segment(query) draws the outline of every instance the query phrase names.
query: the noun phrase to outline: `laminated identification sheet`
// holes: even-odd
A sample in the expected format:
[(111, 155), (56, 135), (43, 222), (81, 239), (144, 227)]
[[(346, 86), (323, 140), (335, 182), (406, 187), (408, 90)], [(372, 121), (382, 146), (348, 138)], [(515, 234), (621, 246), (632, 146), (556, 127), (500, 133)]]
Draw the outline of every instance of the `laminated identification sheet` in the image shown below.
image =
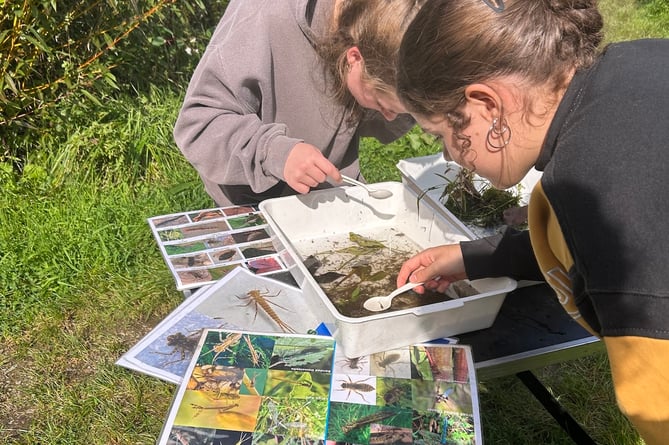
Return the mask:
[(237, 267), (243, 267), (254, 273), (293, 283), (292, 279), (281, 256), (281, 252), (276, 249), (268, 232), (266, 220), (256, 206), (231, 206), (233, 207), (216, 208), (158, 216), (149, 218), (148, 222), (165, 260), (175, 279), (177, 290), (198, 288), (215, 282)]
[(158, 443), (163, 444), (386, 444), (482, 444), (475, 377), (470, 348), (461, 345), (431, 344), (416, 345), (357, 358), (348, 358), (338, 354), (335, 342), (331, 337), (315, 335), (257, 333), (242, 331), (211, 329), (204, 331), (186, 375), (177, 392)]

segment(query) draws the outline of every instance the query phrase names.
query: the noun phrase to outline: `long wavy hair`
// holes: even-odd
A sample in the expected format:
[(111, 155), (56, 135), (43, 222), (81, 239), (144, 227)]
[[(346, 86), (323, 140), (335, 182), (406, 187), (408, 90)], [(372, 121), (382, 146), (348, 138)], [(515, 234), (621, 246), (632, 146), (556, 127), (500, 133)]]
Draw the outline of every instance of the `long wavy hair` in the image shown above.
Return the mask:
[[(467, 142), (461, 131), (469, 125), (470, 118), (461, 112), (466, 86), (506, 76), (514, 76), (523, 92), (533, 87), (542, 87), (543, 92), (554, 93), (565, 87), (572, 73), (590, 65), (596, 60), (601, 42), (603, 21), (594, 0), (499, 0), (492, 6), (490, 0), (428, 0), (405, 32), (398, 57), (397, 94), (410, 112), (428, 116), (437, 114), (446, 117), (456, 136), (465, 146)], [(523, 99), (527, 111), (532, 109), (532, 99), (527, 93)]]
[(397, 78), (397, 61), (402, 35), (422, 5), (426, 0), (343, 0), (339, 9), (338, 16), (334, 18), (335, 27), (317, 43), (317, 50), (323, 61), (323, 66), (331, 88), (331, 93), (336, 100), (351, 111), (351, 120), (359, 120), (365, 111), (356, 101), (346, 86), (347, 67), (346, 52), (352, 47), (357, 47), (364, 59), (363, 80), (379, 90), (394, 92)]

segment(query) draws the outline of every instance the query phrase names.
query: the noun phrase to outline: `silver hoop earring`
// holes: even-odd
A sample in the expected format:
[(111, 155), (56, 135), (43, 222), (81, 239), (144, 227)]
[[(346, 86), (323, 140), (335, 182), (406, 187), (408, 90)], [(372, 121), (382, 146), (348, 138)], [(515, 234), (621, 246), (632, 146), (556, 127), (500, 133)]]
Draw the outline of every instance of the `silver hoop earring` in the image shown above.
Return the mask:
[[(497, 152), (506, 147), (510, 143), (511, 137), (511, 130), (504, 118), (501, 122), (498, 118), (494, 118), (486, 136), (486, 142), (490, 148), (487, 149), (491, 152)], [(497, 140), (501, 140), (501, 144)]]

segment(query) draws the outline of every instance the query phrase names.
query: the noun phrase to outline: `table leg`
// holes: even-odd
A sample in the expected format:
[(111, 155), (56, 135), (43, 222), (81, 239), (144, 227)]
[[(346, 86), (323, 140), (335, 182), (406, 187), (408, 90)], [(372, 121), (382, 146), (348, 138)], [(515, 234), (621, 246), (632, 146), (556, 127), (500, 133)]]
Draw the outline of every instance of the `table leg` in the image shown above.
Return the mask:
[(531, 371), (524, 371), (516, 373), (516, 375), (535, 397), (554, 418), (562, 428), (572, 439), (577, 445), (596, 445), (596, 443), (587, 433), (560, 404)]

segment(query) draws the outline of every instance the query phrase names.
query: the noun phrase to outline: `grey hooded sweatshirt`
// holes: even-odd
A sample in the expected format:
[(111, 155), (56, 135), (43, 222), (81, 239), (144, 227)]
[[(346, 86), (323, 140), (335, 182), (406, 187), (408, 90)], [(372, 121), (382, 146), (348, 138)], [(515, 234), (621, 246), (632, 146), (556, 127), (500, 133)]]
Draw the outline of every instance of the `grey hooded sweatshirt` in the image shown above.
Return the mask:
[(369, 112), (363, 122), (352, 125), (347, 123), (348, 112), (331, 97), (326, 84), (323, 66), (314, 48), (317, 39), (324, 34), (330, 22), (335, 0), (231, 0), (192, 77), (174, 129), (175, 141), (182, 152), (199, 173), (208, 192), (218, 206), (256, 203), (268, 198), (296, 193), (283, 180), (283, 169), (290, 150), (299, 142), (306, 142), (320, 148), (323, 154), (346, 175), (359, 177), (358, 148), (360, 136), (372, 136), (387, 144), (404, 134), (415, 124), (408, 116), (402, 116), (392, 122), (386, 122), (378, 112)]

